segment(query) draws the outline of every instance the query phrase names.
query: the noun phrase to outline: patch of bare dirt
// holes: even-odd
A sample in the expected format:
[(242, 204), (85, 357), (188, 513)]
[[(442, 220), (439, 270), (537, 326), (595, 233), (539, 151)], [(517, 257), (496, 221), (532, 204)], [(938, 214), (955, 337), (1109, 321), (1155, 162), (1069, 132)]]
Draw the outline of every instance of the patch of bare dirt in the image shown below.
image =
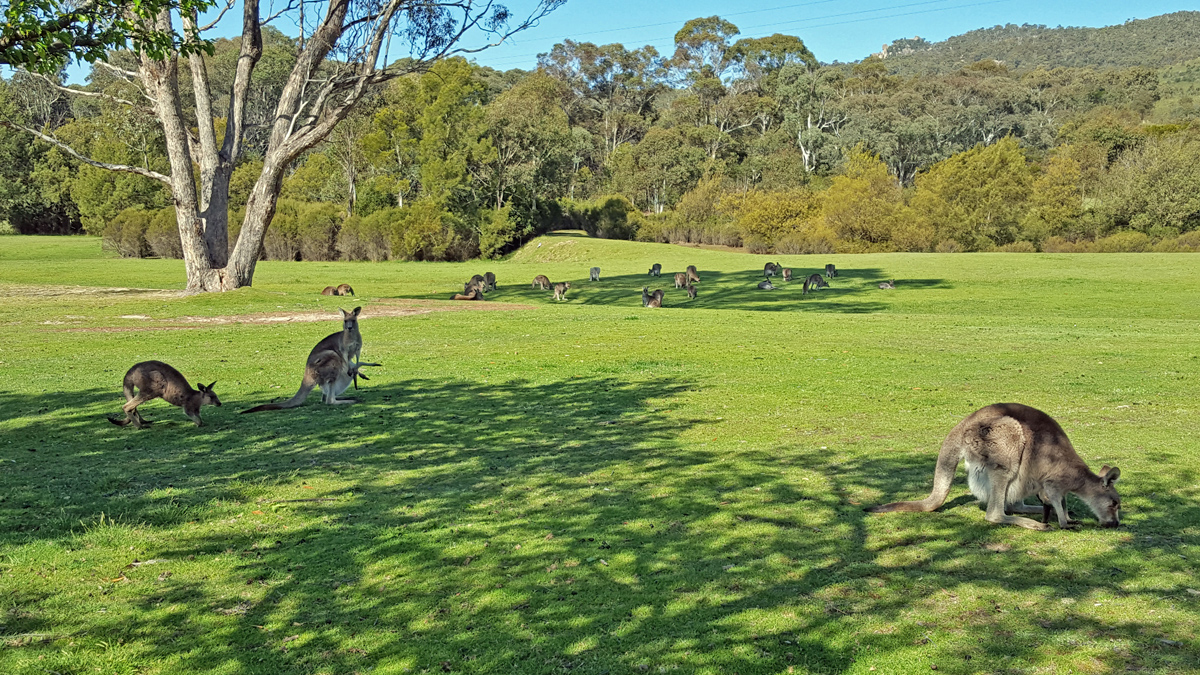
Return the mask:
[(185, 297), (186, 293), (181, 290), (172, 290), (116, 287), (94, 287), (55, 285), (38, 285), (4, 284), (4, 291), (7, 296), (28, 297), (87, 296), (117, 296), (134, 299), (172, 298)]
[[(106, 333), (196, 329), (214, 325), (241, 324), (273, 324), (338, 321), (341, 317), (336, 312), (316, 311), (305, 311), (216, 316), (186, 316), (158, 319), (143, 315), (123, 315), (120, 319), (142, 321), (147, 323), (136, 326), (104, 326), (55, 329), (55, 332), (101, 332)], [(512, 311), (537, 309), (535, 306), (521, 304), (471, 301), (450, 301), (413, 299), (400, 301), (388, 300), (373, 302), (364, 308), (361, 317), (362, 321), (380, 317), (400, 317), (424, 314), (441, 311)]]

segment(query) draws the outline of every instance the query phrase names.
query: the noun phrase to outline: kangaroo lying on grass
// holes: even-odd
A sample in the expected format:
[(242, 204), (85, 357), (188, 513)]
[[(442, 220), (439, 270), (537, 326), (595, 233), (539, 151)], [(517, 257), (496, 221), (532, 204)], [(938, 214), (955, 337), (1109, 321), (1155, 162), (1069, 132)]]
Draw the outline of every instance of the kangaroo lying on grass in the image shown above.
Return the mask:
[[(1069, 520), (1064, 495), (1074, 493), (1088, 505), (1104, 527), (1118, 527), (1120, 499), (1113, 486), (1120, 476), (1119, 468), (1103, 466), (1098, 475), (1092, 473), (1074, 449), (1062, 428), (1046, 413), (1021, 404), (1008, 403), (991, 405), (974, 412), (954, 427), (943, 443), (937, 461), (932, 492), (925, 500), (898, 502), (870, 508), (868, 512), (918, 511), (925, 512), (935, 510), (945, 502), (960, 459), (966, 459), (968, 484), (973, 495), (987, 504), (986, 518), (989, 522), (1016, 525), (1035, 530), (1048, 530), (1049, 510), (1056, 511), (1060, 528), (1068, 528), (1079, 524)], [(1043, 513), (1043, 523), (1006, 513), (1014, 513)], [(1041, 507), (1024, 504), (1024, 499), (1035, 494), (1043, 502)]]
[(327, 336), (315, 345), (307, 359), (302, 383), (297, 393), (290, 399), (281, 403), (260, 405), (242, 412), (246, 413), (293, 408), (302, 405), (314, 387), (320, 387), (325, 404), (346, 404), (358, 402), (353, 399), (341, 399), (337, 397), (353, 384), (357, 387), (357, 378), (370, 379), (358, 371), (361, 367), (382, 365), (378, 363), (360, 363), (358, 359), (362, 342), (357, 320), (362, 307), (357, 307), (351, 312), (339, 309), (343, 318), (343, 331)]
[(484, 300), (483, 293), (478, 287), (472, 287), (464, 294), (455, 294), (452, 296), (452, 300), (467, 300), (471, 301), (476, 300)]
[(331, 296), (339, 296), (354, 295), (354, 292), (352, 288), (349, 284), (341, 284), (336, 287), (332, 286), (328, 286), (323, 289), (321, 293), (322, 295)]
[(199, 426), (203, 425), (199, 412), (203, 405), (222, 406), (212, 388), (216, 382), (206, 385), (197, 382), (197, 390), (193, 390), (181, 373), (170, 365), (159, 361), (144, 361), (136, 364), (128, 370), (123, 379), (123, 389), (127, 402), (123, 407), (126, 417), (122, 420), (110, 417), (109, 421), (119, 426), (133, 425), (139, 429), (152, 423), (143, 419), (136, 408), (141, 404), (160, 397), (173, 405), (182, 407), (187, 415)]
[(882, 282), (877, 286), (881, 289), (887, 290), (895, 288), (895, 284), (894, 279), (886, 282)]
[(775, 290), (775, 288), (768, 279), (758, 283), (757, 286), (758, 289), (767, 290)]

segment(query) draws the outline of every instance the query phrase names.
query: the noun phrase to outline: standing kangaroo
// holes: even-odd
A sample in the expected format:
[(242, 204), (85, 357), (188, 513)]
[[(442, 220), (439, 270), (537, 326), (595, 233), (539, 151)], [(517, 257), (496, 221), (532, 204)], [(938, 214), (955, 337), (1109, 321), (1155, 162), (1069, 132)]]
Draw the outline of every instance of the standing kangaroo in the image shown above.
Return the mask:
[(354, 291), (350, 285), (343, 283), (338, 286), (336, 290), (335, 295), (341, 296), (345, 296), (349, 295), (351, 296), (355, 295)]
[(590, 270), (590, 280), (596, 282), (600, 281), (600, 267), (591, 267)]
[(696, 286), (692, 284), (688, 284), (686, 288), (689, 298), (690, 299), (695, 299), (697, 295), (697, 290)]
[(534, 288), (539, 288), (542, 290), (546, 290), (550, 289), (551, 285), (550, 280), (544, 275), (537, 275), (534, 280), (532, 286)]
[(814, 273), (806, 278), (803, 288), (802, 295), (806, 295), (811, 290), (817, 290), (823, 287), (829, 287), (828, 283), (822, 278), (820, 274)]
[(696, 268), (694, 265), (690, 265), (686, 268), (685, 272), (687, 276), (687, 280), (689, 283), (693, 282), (697, 282), (701, 281)]
[[(1093, 473), (1076, 452), (1060, 425), (1046, 413), (1023, 404), (1007, 403), (987, 406), (971, 414), (953, 428), (943, 443), (936, 464), (933, 490), (925, 500), (893, 503), (866, 509), (876, 513), (899, 511), (932, 511), (944, 504), (961, 458), (966, 460), (968, 485), (973, 495), (986, 504), (986, 520), (995, 523), (1016, 525), (1035, 530), (1048, 530), (1049, 512), (1055, 510), (1060, 528), (1078, 525), (1068, 519), (1064, 495), (1073, 493), (1086, 503), (1104, 527), (1118, 527), (1120, 499), (1113, 486), (1120, 476), (1119, 468), (1103, 466), (1098, 475)], [(1007, 513), (1043, 513), (1043, 523)], [(1024, 499), (1036, 495), (1042, 500), (1042, 507), (1026, 505)]]
[(497, 287), (495, 274), (489, 271), (485, 273), (484, 278), (484, 290), (496, 290)]
[(554, 300), (566, 300), (566, 291), (571, 288), (569, 282), (560, 283), (554, 284)]
[(222, 406), (212, 389), (216, 381), (206, 386), (198, 382), (194, 391), (180, 372), (168, 364), (158, 361), (144, 361), (136, 364), (128, 370), (123, 379), (123, 392), (128, 402), (122, 407), (126, 415), (124, 420), (108, 418), (110, 422), (119, 426), (133, 425), (139, 429), (152, 423), (144, 420), (137, 409), (140, 404), (160, 397), (173, 405), (182, 407), (186, 415), (192, 419), (197, 426), (203, 426), (199, 411), (203, 405)]
[(773, 276), (777, 273), (778, 267), (775, 263), (769, 262), (764, 265), (764, 276), (769, 278)]
[(676, 289), (685, 287), (688, 283), (687, 275), (684, 273), (676, 273), (674, 276), (674, 281)]
[(304, 375), (298, 392), (290, 399), (281, 403), (260, 405), (242, 412), (246, 413), (293, 408), (302, 405), (314, 387), (321, 388), (323, 401), (327, 404), (349, 404), (358, 402), (354, 399), (341, 399), (337, 397), (353, 384), (357, 385), (357, 378), (370, 379), (358, 371), (361, 367), (382, 365), (377, 363), (360, 363), (358, 359), (363, 341), (358, 326), (358, 317), (362, 307), (357, 307), (351, 312), (340, 309), (343, 320), (343, 331), (326, 336), (312, 349), (306, 361)]
[(792, 278), (792, 271), (789, 267), (782, 270), (782, 275), (785, 282), (791, 282)]
[(655, 262), (649, 270), (648, 276), (661, 276), (661, 264)]
[(825, 273), (826, 277), (830, 278), (837, 277), (838, 275), (835, 264), (827, 264), (825, 267)]

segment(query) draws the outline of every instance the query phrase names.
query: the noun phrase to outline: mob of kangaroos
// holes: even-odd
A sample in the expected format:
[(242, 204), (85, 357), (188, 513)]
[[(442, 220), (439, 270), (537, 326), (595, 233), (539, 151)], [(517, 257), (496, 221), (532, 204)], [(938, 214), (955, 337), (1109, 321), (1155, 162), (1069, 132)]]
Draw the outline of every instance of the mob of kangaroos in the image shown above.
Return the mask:
[[(1066, 493), (1073, 493), (1086, 503), (1104, 527), (1117, 527), (1119, 523), (1120, 498), (1113, 486), (1120, 476), (1119, 468), (1103, 466), (1098, 474), (1092, 472), (1075, 450), (1060, 425), (1046, 413), (1022, 404), (1006, 403), (987, 406), (971, 414), (954, 427), (943, 443), (936, 463), (933, 490), (925, 500), (897, 502), (866, 509), (875, 513), (902, 511), (932, 512), (945, 502), (959, 462), (965, 457), (968, 485), (972, 494), (986, 505), (986, 520), (993, 523), (1016, 525), (1035, 530), (1047, 530), (1051, 509), (1056, 513), (1059, 526), (1065, 528), (1079, 525), (1069, 519), (1065, 503)], [(1042, 512), (1044, 522), (1009, 514)], [(1026, 505), (1024, 499), (1036, 495), (1042, 502), (1041, 506)]]
[(323, 338), (311, 351), (306, 361), (302, 383), (297, 393), (289, 400), (279, 403), (260, 405), (242, 412), (246, 413), (293, 408), (302, 405), (312, 390), (317, 387), (321, 388), (323, 401), (327, 404), (354, 404), (357, 399), (345, 399), (337, 398), (352, 384), (357, 385), (357, 378), (370, 379), (358, 371), (361, 367), (382, 365), (378, 363), (363, 363), (358, 360), (362, 344), (362, 340), (358, 325), (358, 317), (362, 307), (357, 307), (351, 312), (340, 309), (343, 320), (343, 330)]
[(123, 378), (123, 392), (127, 400), (123, 408), (126, 415), (124, 420), (108, 417), (109, 421), (119, 426), (132, 425), (139, 429), (153, 423), (143, 419), (137, 409), (141, 404), (160, 397), (173, 405), (182, 407), (186, 415), (192, 419), (197, 426), (203, 425), (200, 415), (200, 408), (205, 405), (222, 406), (212, 389), (216, 382), (206, 385), (197, 382), (197, 389), (192, 389), (187, 380), (178, 370), (161, 361), (144, 361), (136, 364), (129, 369)]

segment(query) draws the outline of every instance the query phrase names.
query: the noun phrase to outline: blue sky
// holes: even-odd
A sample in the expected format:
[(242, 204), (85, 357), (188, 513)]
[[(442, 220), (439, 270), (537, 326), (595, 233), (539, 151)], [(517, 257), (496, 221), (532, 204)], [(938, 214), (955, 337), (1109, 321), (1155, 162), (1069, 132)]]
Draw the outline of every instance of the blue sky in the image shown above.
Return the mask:
[[(709, 0), (568, 0), (566, 5), (544, 19), (536, 27), (514, 37), (510, 42), (473, 57), (480, 63), (500, 69), (536, 67), (536, 55), (567, 39), (605, 44), (619, 41), (627, 47), (655, 46), (664, 56), (671, 53), (674, 34), (688, 19), (716, 14), (737, 24), (744, 37), (759, 37), (779, 32), (799, 36), (821, 61), (855, 61), (880, 50), (881, 45), (898, 38), (920, 36), (933, 42), (974, 29), (1009, 23), (1096, 27), (1183, 10), (1200, 10), (1200, 3), (1177, 0), (1093, 0), (1084, 2), (1064, 0), (749, 0), (738, 2)], [(217, 32), (232, 36), (240, 26), (240, 11), (227, 14)], [(527, 0), (507, 0), (515, 15), (527, 13), (532, 3)], [(77, 82), (87, 71), (72, 67), (69, 79)]]

